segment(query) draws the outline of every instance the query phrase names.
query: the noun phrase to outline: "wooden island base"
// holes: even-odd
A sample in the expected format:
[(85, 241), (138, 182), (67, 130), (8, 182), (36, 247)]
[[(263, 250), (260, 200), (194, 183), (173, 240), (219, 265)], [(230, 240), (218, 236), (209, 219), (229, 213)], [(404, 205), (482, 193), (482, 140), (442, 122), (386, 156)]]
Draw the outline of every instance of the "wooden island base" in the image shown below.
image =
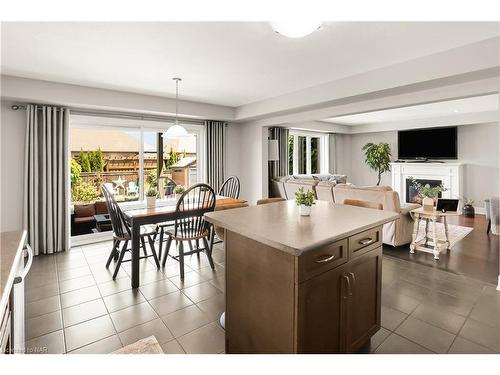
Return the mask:
[(373, 229), (310, 251), (298, 257), (230, 231), (226, 231), (226, 353), (350, 353), (361, 349), (380, 327), (382, 245), (381, 239), (382, 227)]

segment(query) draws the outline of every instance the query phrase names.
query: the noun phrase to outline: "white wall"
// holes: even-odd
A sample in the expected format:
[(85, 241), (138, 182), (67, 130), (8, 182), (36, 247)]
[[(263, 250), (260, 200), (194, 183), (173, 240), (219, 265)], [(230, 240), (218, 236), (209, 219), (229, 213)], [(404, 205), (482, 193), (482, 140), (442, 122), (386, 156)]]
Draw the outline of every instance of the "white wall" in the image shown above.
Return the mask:
[[(464, 189), (463, 196), (475, 200), (475, 207), (483, 207), (483, 200), (498, 195), (499, 187), (499, 136), (498, 123), (485, 123), (487, 124), (465, 125), (458, 127), (458, 162), (464, 163)], [(397, 131), (387, 131), (385, 132), (343, 135), (336, 141), (337, 148), (340, 153), (337, 172), (348, 174), (348, 180), (357, 185), (374, 185), (378, 179), (376, 173), (370, 171), (364, 162), (364, 156), (361, 149), (367, 142), (387, 142), (391, 147), (393, 160), (397, 159)], [(381, 184), (391, 186), (391, 177), (389, 171), (383, 175)], [(345, 146), (340, 144), (345, 141)]]
[(255, 204), (257, 200), (267, 196), (268, 192), (267, 177), (268, 171), (267, 158), (267, 139), (268, 129), (263, 127), (252, 125), (254, 124), (239, 123), (241, 124), (231, 124), (228, 129), (227, 146), (226, 144), (227, 167), (226, 171), (229, 175), (234, 174), (240, 178), (241, 186), (240, 198), (245, 199), (251, 204)]
[(0, 204), (1, 213), (0, 226), (0, 231), (8, 231), (22, 229), (23, 201), (24, 156), (25, 128), (26, 120), (24, 111), (14, 111), (9, 108), (13, 103), (2, 100), (1, 103), (1, 123), (0, 121), (1, 135), (0, 141), (1, 147), (1, 159), (0, 163), (1, 167), (1, 186), (0, 193), (1, 197)]

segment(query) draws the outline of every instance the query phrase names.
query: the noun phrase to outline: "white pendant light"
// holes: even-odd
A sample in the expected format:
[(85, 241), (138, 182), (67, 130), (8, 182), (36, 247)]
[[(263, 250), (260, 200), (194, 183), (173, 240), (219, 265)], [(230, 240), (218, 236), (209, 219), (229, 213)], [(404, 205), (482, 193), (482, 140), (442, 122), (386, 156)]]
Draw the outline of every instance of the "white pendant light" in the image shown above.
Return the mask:
[(183, 80), (180, 78), (175, 77), (173, 80), (176, 81), (176, 107), (175, 105), (176, 112), (175, 117), (175, 121), (174, 125), (170, 126), (164, 135), (168, 138), (172, 138), (185, 137), (189, 135), (186, 129), (178, 123), (178, 88), (179, 82)]
[(274, 31), (278, 33), (287, 37), (294, 38), (298, 38), (303, 37), (312, 33), (317, 30), (321, 27), (323, 22), (307, 20), (296, 21), (290, 20), (285, 20), (283, 21), (271, 22), (271, 25)]

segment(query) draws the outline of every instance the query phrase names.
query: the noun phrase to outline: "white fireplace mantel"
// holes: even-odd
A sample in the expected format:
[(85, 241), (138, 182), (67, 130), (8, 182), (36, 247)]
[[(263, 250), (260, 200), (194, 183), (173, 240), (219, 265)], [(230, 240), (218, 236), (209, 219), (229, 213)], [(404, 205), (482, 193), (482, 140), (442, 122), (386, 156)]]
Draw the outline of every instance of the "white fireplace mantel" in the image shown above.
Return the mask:
[(463, 183), (462, 179), (463, 171), (463, 164), (454, 162), (445, 162), (441, 163), (437, 162), (415, 163), (408, 162), (404, 163), (398, 163), (394, 162), (390, 163), (392, 176), (392, 186), (393, 190), (398, 192), (402, 203), (406, 203), (406, 180), (413, 176), (416, 179), (420, 179), (439, 180), (447, 190), (441, 194), (443, 198), (461, 199), (463, 192)]

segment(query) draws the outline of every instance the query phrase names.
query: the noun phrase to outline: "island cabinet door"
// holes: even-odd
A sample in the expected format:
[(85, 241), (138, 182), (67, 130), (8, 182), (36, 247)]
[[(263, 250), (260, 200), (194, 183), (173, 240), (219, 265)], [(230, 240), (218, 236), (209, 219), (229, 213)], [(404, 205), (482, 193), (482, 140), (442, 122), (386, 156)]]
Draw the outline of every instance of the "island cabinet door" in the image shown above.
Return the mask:
[(345, 339), (346, 343), (347, 352), (355, 352), (365, 345), (368, 341), (380, 328), (381, 290), (382, 248), (381, 246), (350, 261), (347, 273), (348, 280), (347, 284), (348, 296), (346, 320), (347, 319), (346, 335)]
[(338, 353), (345, 352), (345, 327), (347, 300), (347, 266), (340, 266), (308, 280), (298, 285), (298, 293), (297, 340), (297, 352), (302, 353)]

